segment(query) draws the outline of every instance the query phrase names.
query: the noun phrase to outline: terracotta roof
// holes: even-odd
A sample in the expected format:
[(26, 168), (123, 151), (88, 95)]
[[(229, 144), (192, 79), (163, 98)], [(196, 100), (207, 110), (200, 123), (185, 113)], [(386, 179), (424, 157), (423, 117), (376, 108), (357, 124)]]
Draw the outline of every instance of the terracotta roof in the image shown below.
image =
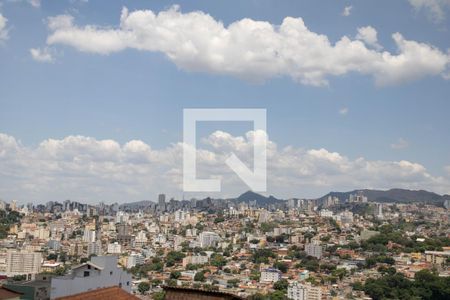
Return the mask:
[(139, 298), (129, 293), (122, 289), (117, 286), (112, 287), (102, 288), (69, 296), (60, 297), (55, 300), (83, 300), (87, 299), (94, 300), (112, 300), (110, 299), (119, 300), (135, 300), (139, 299)]
[(19, 297), (24, 294), (16, 292), (1, 286), (0, 287), (0, 299), (15, 299)]
[[(208, 295), (221, 296), (225, 299), (236, 300), (241, 300), (245, 298), (243, 298), (234, 294), (225, 292), (216, 291), (212, 291), (203, 289), (199, 289), (188, 287), (180, 287), (166, 286), (162, 286), (162, 287), (166, 293), (175, 292), (186, 294), (189, 294), (193, 297), (189, 299), (194, 299), (199, 298), (195, 296), (204, 295)], [(166, 298), (170, 298), (172, 297), (166, 295)]]

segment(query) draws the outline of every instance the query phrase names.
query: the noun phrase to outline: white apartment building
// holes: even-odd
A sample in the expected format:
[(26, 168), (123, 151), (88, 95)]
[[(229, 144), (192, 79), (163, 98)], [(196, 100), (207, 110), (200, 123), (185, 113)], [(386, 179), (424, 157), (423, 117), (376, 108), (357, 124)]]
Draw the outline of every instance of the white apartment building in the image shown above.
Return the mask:
[(40, 252), (16, 251), (8, 251), (7, 253), (2, 255), (2, 258), (0, 262), (3, 266), (0, 267), (0, 269), (4, 274), (8, 276), (23, 275), (27, 275), (29, 279), (33, 278), (36, 274), (40, 273), (41, 269), (42, 256)]
[(290, 234), (291, 232), (291, 228), (287, 227), (278, 227), (273, 229), (273, 234), (276, 236), (284, 234)]
[(102, 255), (102, 245), (100, 240), (93, 242), (89, 242), (87, 246), (87, 252), (88, 256), (93, 254), (98, 256), (101, 255)]
[(135, 239), (135, 245), (136, 247), (140, 247), (144, 246), (148, 243), (148, 239), (145, 232), (141, 230), (142, 231), (139, 231)]
[(307, 286), (297, 283), (299, 282), (294, 282), (288, 286), (287, 295), (288, 298), (294, 300), (306, 300), (307, 298)]
[(96, 233), (95, 229), (89, 229), (86, 225), (85, 231), (84, 229), (83, 241), (88, 243), (93, 242), (95, 242), (96, 238)]
[(189, 264), (204, 264), (208, 262), (208, 256), (197, 255), (195, 256), (188, 256), (184, 258), (183, 259), (183, 263), (182, 261), (183, 267), (185, 267)]
[(305, 245), (305, 251), (307, 254), (307, 255), (315, 257), (319, 259), (322, 257), (322, 246), (312, 243), (310, 243)]
[(182, 222), (189, 218), (189, 213), (186, 212), (182, 210), (178, 210), (174, 212), (174, 221), (177, 222)]
[(127, 223), (129, 219), (129, 214), (125, 212), (121, 211), (118, 211), (116, 214), (116, 223)]
[(268, 269), (264, 269), (261, 273), (260, 280), (261, 283), (274, 283), (280, 280), (281, 278), (281, 271), (277, 270), (279, 269), (270, 268), (266, 268)]
[(296, 300), (321, 300), (322, 296), (322, 293), (320, 287), (315, 287), (310, 284), (301, 284), (297, 282), (296, 282), (289, 284), (287, 295), (289, 299)]
[(121, 246), (118, 242), (116, 242), (108, 244), (107, 251), (108, 254), (121, 254), (122, 251)]
[(215, 247), (220, 240), (220, 236), (217, 233), (213, 232), (203, 232), (201, 233), (200, 234), (198, 240), (201, 248), (206, 248), (211, 246)]
[(144, 264), (145, 260), (145, 258), (143, 255), (135, 253), (132, 253), (127, 259), (127, 268), (131, 268), (137, 265), (141, 265)]
[(197, 229), (195, 228), (191, 228), (193, 229), (187, 229), (186, 232), (186, 237), (193, 237), (197, 236)]
[(336, 216), (334, 216), (334, 219), (339, 222), (340, 222), (345, 225), (345, 224), (349, 224), (353, 223), (354, 217), (352, 212), (350, 211), (345, 211), (340, 213)]
[(322, 209), (320, 212), (320, 216), (323, 217), (333, 217), (333, 212), (327, 209)]

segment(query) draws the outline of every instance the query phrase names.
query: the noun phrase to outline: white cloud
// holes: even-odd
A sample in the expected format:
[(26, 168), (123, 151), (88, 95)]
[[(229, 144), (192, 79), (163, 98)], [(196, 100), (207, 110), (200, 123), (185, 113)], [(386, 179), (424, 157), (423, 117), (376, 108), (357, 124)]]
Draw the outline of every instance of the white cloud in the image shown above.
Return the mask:
[(448, 174), (449, 176), (450, 174), (450, 165), (446, 166), (445, 165), (444, 169)]
[(7, 18), (5, 18), (0, 12), (0, 43), (5, 40), (8, 39), (8, 31), (6, 27), (7, 23)]
[(73, 25), (73, 17), (69, 15), (60, 15), (53, 17), (49, 17), (47, 20), (47, 25), (50, 30), (65, 29), (69, 28), (70, 29)]
[(372, 46), (374, 48), (380, 51), (383, 47), (378, 43), (377, 32), (374, 28), (370, 26), (368, 26), (364, 27), (358, 28), (358, 32), (356, 36), (356, 39), (361, 40), (367, 44), (368, 46)]
[(41, 0), (30, 0), (28, 1), (33, 7), (37, 8), (41, 6)]
[[(43, 141), (36, 147), (25, 147), (13, 137), (0, 133), (0, 197), (4, 199), (17, 198), (26, 202), (36, 200), (43, 201), (68, 199), (90, 201), (130, 201), (146, 199), (155, 199), (157, 194), (163, 192), (181, 197), (182, 175), (182, 143), (176, 143), (164, 149), (156, 150), (141, 140), (133, 140), (121, 145), (113, 140), (98, 140), (94, 138), (81, 136), (69, 136), (62, 139), (48, 139)], [(320, 196), (331, 190), (348, 190), (368, 187), (385, 189), (395, 187), (417, 189), (428, 189), (437, 192), (445, 192), (450, 190), (450, 179), (431, 175), (422, 164), (402, 160), (398, 161), (373, 161), (362, 158), (351, 159), (339, 153), (323, 149), (308, 149), (289, 147), (279, 149), (273, 141), (269, 141), (267, 154), (268, 160), (268, 185), (270, 193), (282, 197), (309, 197)], [(232, 151), (244, 161), (251, 162), (253, 149), (252, 142), (255, 138), (254, 132), (248, 132), (245, 137), (233, 136), (228, 133), (218, 131), (203, 139), (197, 154), (198, 178), (210, 178), (218, 175), (223, 181), (223, 193), (216, 196), (234, 196), (248, 189), (226, 165), (225, 161)]]
[(51, 51), (48, 47), (44, 47), (46, 48), (32, 48), (30, 49), (30, 53), (33, 59), (39, 62), (51, 62), (53, 61), (53, 57)]
[(391, 148), (399, 150), (397, 149), (403, 149), (408, 147), (409, 146), (409, 142), (406, 140), (402, 138), (399, 138), (397, 142), (391, 144)]
[(345, 6), (343, 12), (342, 11), (342, 16), (350, 16), (351, 12), (351, 11), (353, 7), (351, 5), (349, 6)]
[(346, 107), (344, 107), (339, 110), (339, 114), (343, 115), (347, 115), (349, 111), (350, 110)]
[(434, 22), (438, 23), (444, 21), (446, 17), (445, 11), (450, 5), (450, 0), (408, 0), (411, 5), (413, 6), (416, 11), (424, 10), (429, 18)]
[(280, 26), (247, 18), (232, 23), (226, 27), (209, 15), (198, 11), (183, 14), (176, 6), (157, 14), (149, 10), (139, 10), (130, 12), (124, 7), (120, 19), (120, 25), (116, 28), (93, 25), (79, 26), (75, 25), (73, 17), (68, 15), (61, 15), (49, 19), (48, 26), (50, 32), (46, 42), (51, 45), (59, 44), (74, 47), (80, 51), (104, 55), (129, 49), (164, 53), (168, 59), (184, 70), (230, 75), (249, 80), (258, 81), (281, 76), (287, 76), (303, 84), (320, 86), (328, 84), (328, 77), (342, 75), (354, 72), (374, 77), (377, 84), (383, 85), (394, 84), (417, 79), (427, 76), (443, 75), (447, 71), (450, 60), (448, 54), (430, 45), (406, 39), (398, 32), (392, 35), (397, 48), (397, 54), (367, 48), (363, 42), (344, 36), (333, 45), (327, 36), (310, 31), (301, 18), (286, 17)]

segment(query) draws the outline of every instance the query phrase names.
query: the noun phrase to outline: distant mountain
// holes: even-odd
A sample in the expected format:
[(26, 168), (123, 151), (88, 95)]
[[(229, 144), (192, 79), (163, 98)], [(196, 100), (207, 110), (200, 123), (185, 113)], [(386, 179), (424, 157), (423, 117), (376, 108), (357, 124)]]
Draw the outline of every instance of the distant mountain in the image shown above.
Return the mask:
[(368, 201), (377, 202), (411, 203), (423, 203), (437, 205), (442, 206), (445, 200), (450, 199), (450, 195), (441, 195), (431, 192), (423, 190), (394, 189), (386, 190), (387, 191), (380, 190), (362, 189), (364, 190), (357, 190), (346, 192), (331, 192), (324, 196), (318, 199), (323, 200), (329, 196), (338, 197), (342, 201), (348, 199), (350, 194), (354, 194), (361, 193), (367, 197)]
[(280, 200), (272, 196), (266, 197), (252, 191), (247, 191), (235, 199), (239, 202), (245, 202), (247, 203), (251, 201), (255, 201), (256, 199), (257, 204), (261, 205), (274, 204)]
[(128, 203), (126, 203), (119, 205), (119, 209), (122, 210), (135, 210), (144, 209), (154, 204), (155, 203), (149, 200), (143, 200), (141, 201), (134, 202)]

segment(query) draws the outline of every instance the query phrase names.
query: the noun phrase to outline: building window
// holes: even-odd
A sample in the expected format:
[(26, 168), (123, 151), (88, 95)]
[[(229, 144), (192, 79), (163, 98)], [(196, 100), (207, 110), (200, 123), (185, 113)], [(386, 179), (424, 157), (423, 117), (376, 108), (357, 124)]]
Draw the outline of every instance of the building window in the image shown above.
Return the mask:
[(89, 269), (91, 269), (91, 266), (89, 265), (86, 267)]
[(113, 275), (113, 271), (110, 271), (110, 275), (112, 276)]
[(89, 271), (84, 271), (84, 277), (89, 277), (90, 273)]
[(129, 286), (130, 282), (128, 280), (127, 282), (127, 286)]

